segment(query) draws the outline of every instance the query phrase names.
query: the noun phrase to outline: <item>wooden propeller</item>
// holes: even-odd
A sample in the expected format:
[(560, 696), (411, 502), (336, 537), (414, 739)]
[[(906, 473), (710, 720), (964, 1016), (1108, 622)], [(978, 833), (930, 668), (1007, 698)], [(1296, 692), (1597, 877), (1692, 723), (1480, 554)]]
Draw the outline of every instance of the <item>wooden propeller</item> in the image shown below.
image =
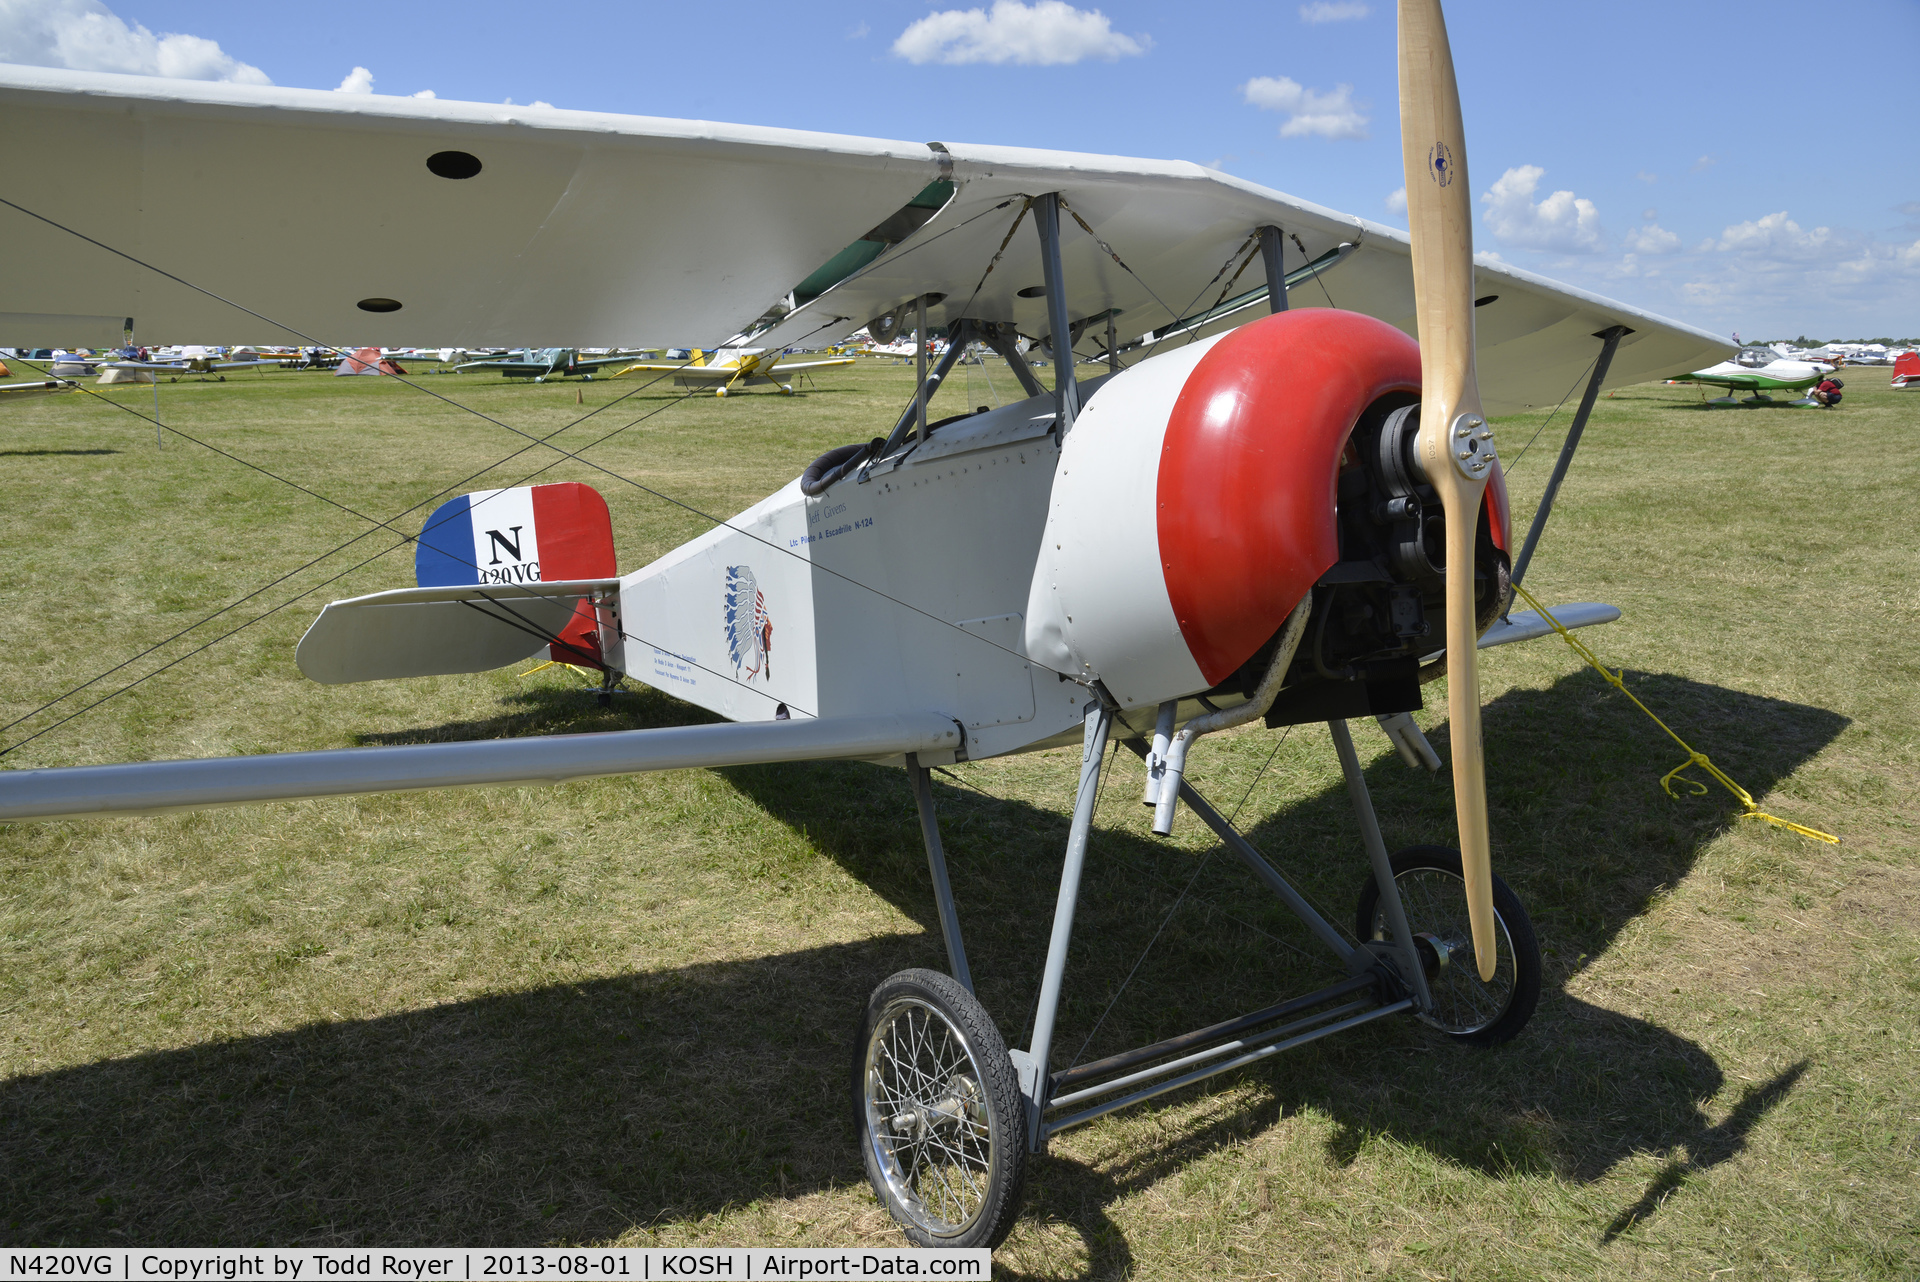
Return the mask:
[(1497, 963), (1478, 674), (1474, 572), (1476, 532), (1486, 484), (1499, 465), (1481, 407), (1475, 371), (1471, 205), (1460, 102), (1445, 24), (1438, 0), (1399, 0), (1399, 85), (1404, 165), (1423, 382), (1416, 459), (1440, 497), (1445, 518), (1446, 648), (1454, 792), (1476, 964), (1482, 981), (1491, 981)]

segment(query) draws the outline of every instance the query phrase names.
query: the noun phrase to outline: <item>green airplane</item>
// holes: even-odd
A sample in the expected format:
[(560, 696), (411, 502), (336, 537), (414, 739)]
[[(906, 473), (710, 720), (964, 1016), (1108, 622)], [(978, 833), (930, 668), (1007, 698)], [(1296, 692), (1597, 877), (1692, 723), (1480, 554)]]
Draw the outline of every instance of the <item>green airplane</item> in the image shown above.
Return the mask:
[[(1728, 395), (1712, 399), (1709, 404), (1727, 406), (1747, 406), (1781, 404), (1764, 393), (1775, 391), (1799, 391), (1803, 398), (1785, 403), (1795, 405), (1814, 405), (1804, 394), (1834, 369), (1831, 363), (1786, 358), (1770, 348), (1758, 344), (1741, 348), (1734, 358), (1703, 370), (1675, 377), (1669, 381), (1675, 383), (1694, 383), (1727, 388)], [(1742, 391), (1750, 393), (1744, 400), (1736, 398), (1733, 393)]]

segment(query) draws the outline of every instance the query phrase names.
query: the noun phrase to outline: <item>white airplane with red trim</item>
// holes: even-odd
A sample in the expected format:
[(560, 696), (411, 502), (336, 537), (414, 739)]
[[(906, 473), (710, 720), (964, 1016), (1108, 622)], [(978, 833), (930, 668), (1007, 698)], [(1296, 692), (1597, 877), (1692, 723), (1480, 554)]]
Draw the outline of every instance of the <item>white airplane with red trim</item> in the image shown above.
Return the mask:
[[(851, 1099), (862, 1158), (877, 1196), (915, 1243), (992, 1246), (1017, 1217), (1026, 1158), (1067, 1127), (1374, 1020), (1411, 1014), (1461, 1043), (1504, 1042), (1527, 1022), (1540, 986), (1539, 950), (1522, 904), (1491, 871), (1476, 667), (1479, 648), (1548, 632), (1549, 619), (1507, 610), (1599, 390), (1697, 369), (1726, 347), (1715, 334), (1473, 256), (1467, 151), (1444, 26), (1433, 0), (1401, 0), (1401, 104), (1409, 235), (1193, 164), (954, 143), (927, 144), (658, 119), (17, 68), (0, 70), (11, 147), (48, 135), (80, 143), (8, 168), (9, 297), (52, 340), (61, 314), (138, 316), (144, 334), (213, 333), (228, 325), (483, 347), (529, 331), (576, 343), (739, 333), (785, 298), (797, 305), (753, 340), (770, 349), (831, 343), (863, 328), (944, 328), (952, 342), (893, 421), (862, 422), (788, 485), (650, 564), (617, 575), (605, 506), (586, 485), (511, 485), (444, 504), (421, 532), (414, 585), (330, 604), (298, 646), (300, 668), (322, 683), (484, 670), (538, 651), (651, 685), (729, 720), (657, 730), (0, 773), (0, 822), (435, 787), (530, 784), (652, 770), (840, 757), (899, 763), (919, 809), (948, 968), (903, 970), (873, 991), (857, 1032)], [(1156, 833), (1187, 809), (1327, 947), (1328, 984), (1229, 1021), (1077, 1067), (1056, 1053), (1055, 1030), (1102, 761), (1116, 739), (1144, 757)], [(1037, 1003), (1024, 1046), (1010, 1047), (976, 997), (933, 808), (930, 766), (1076, 743), (1078, 787)], [(1206, 735), (1252, 722), (1325, 724), (1347, 775), (1364, 871), (1357, 942), (1332, 926), (1185, 776)], [(1376, 717), (1412, 764), (1440, 765), (1408, 714), (1444, 672), (1459, 849), (1385, 850), (1347, 723)], [(1573, 429), (1527, 539), (1515, 540), (1491, 416), (1547, 408), (1585, 379)], [(932, 403), (954, 360), (976, 340), (1006, 356), (1027, 397), (995, 410), (941, 415)], [(1097, 378), (1060, 359), (1045, 386), (1021, 356), (1023, 338), (1107, 364)], [(242, 238), (186, 237), (213, 208)], [(1618, 616), (1591, 602), (1555, 610), (1571, 626)], [(300, 146), (259, 147), (278, 130)]]

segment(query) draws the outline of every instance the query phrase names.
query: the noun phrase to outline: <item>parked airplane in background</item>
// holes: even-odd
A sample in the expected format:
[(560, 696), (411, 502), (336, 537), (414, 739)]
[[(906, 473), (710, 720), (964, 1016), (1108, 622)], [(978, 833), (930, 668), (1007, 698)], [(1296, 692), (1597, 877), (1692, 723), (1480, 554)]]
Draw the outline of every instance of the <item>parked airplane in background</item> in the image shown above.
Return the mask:
[(87, 350), (73, 351), (62, 349), (54, 351), (49, 372), (57, 378), (92, 377), (102, 363), (112, 360), (110, 356), (97, 355)]
[(524, 349), (505, 358), (468, 362), (455, 366), (456, 372), (494, 370), (509, 379), (526, 379), (536, 382), (543, 382), (550, 378), (581, 377), (590, 380), (593, 374), (609, 366), (631, 362), (632, 352), (583, 359), (576, 348), (549, 348), (545, 349)]
[(177, 356), (163, 356), (146, 360), (121, 360), (110, 363), (112, 368), (150, 371), (156, 375), (170, 374), (176, 376), (191, 374), (224, 376), (227, 372), (248, 369), (280, 368), (287, 362), (285, 357), (263, 357), (249, 348), (235, 348), (231, 359), (222, 348), (190, 345), (180, 348)]
[(854, 365), (854, 357), (797, 361), (785, 360), (783, 352), (759, 348), (723, 346), (712, 350), (693, 349), (687, 364), (631, 363), (618, 374), (673, 371), (675, 385), (687, 387), (712, 387), (717, 396), (724, 397), (745, 387), (773, 385), (783, 394), (793, 394), (791, 376), (802, 371)]
[[(1709, 404), (1724, 406), (1755, 406), (1781, 404), (1813, 405), (1807, 398), (1781, 403), (1764, 394), (1771, 391), (1806, 391), (1835, 369), (1834, 362), (1785, 358), (1772, 348), (1755, 344), (1744, 347), (1730, 360), (1667, 380), (1672, 383), (1693, 383), (1727, 388), (1728, 395), (1712, 399)], [(1745, 400), (1736, 399), (1733, 393), (1740, 391), (1751, 393)]]
[(0, 405), (9, 404), (46, 395), (79, 391), (79, 385), (71, 379), (49, 379), (35, 381), (0, 385)]
[(1920, 390), (1920, 351), (1909, 350), (1900, 353), (1894, 358), (1891, 375), (1891, 386), (1898, 390)]

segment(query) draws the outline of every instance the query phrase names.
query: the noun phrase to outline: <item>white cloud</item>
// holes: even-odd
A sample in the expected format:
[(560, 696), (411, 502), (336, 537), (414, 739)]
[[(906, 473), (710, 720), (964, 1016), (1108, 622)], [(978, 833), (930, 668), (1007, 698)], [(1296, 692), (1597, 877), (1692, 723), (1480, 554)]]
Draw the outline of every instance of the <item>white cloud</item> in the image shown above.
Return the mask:
[(1391, 214), (1404, 215), (1408, 207), (1406, 187), (1403, 185), (1387, 196), (1384, 203)]
[(1030, 6), (1015, 0), (996, 0), (991, 9), (941, 10), (915, 21), (905, 29), (892, 46), (893, 53), (915, 64), (1067, 65), (1090, 59), (1112, 60), (1144, 54), (1153, 42), (1145, 35), (1129, 36), (1113, 31), (1110, 20), (1098, 10), (1080, 10), (1062, 0), (1041, 0)]
[(1486, 207), (1485, 221), (1495, 237), (1513, 247), (1585, 253), (1600, 248), (1601, 234), (1598, 212), (1593, 203), (1566, 190), (1556, 191), (1536, 203), (1533, 198), (1538, 182), (1545, 172), (1540, 166), (1527, 165), (1508, 169), (1480, 199)]
[(1911, 329), (1912, 300), (1920, 289), (1920, 242), (1908, 228), (1894, 238), (1838, 227), (1802, 227), (1784, 210), (1727, 225), (1720, 233), (1686, 245), (1650, 221), (1622, 238), (1623, 255), (1617, 258), (1588, 255), (1540, 263), (1550, 274), (1709, 329), (1767, 333), (1897, 333)]
[(1662, 228), (1656, 223), (1650, 223), (1644, 227), (1628, 234), (1625, 240), (1626, 248), (1633, 253), (1656, 254), (1670, 253), (1678, 249), (1681, 242), (1677, 235)]
[(1240, 86), (1244, 101), (1258, 108), (1290, 113), (1278, 132), (1282, 138), (1316, 136), (1332, 140), (1367, 138), (1368, 118), (1352, 100), (1352, 85), (1342, 84), (1326, 93), (1304, 87), (1290, 78), (1257, 77)]
[(846, 33), (846, 38), (850, 40), (864, 39), (870, 33), (871, 27), (864, 21), (860, 21)]
[(1690, 167), (1690, 171), (1695, 173), (1702, 172), (1714, 166), (1717, 162), (1715, 158), (1709, 155), (1701, 155)]
[(273, 83), (262, 70), (228, 56), (216, 42), (199, 36), (175, 33), (156, 35), (140, 23), (128, 24), (98, 0), (0, 0), (0, 62), (118, 73), (263, 85)]
[(1819, 227), (1810, 232), (1805, 231), (1782, 211), (1727, 227), (1713, 248), (1751, 258), (1760, 258), (1775, 262), (1807, 262), (1832, 258), (1840, 248), (1836, 234), (1828, 227)]
[(371, 94), (374, 77), (370, 70), (357, 64), (336, 88), (335, 92), (355, 94)]
[(1301, 5), (1299, 10), (1302, 21), (1311, 24), (1317, 24), (1362, 19), (1370, 14), (1370, 5), (1353, 0), (1316, 0), (1316, 2)]
[(1651, 172), (1643, 169), (1634, 176), (1643, 183), (1652, 184), (1658, 182), (1658, 176)]
[[(431, 100), (437, 97), (436, 93), (430, 89), (418, 91), (411, 96), (417, 99)], [(536, 106), (541, 105), (536, 102)]]

